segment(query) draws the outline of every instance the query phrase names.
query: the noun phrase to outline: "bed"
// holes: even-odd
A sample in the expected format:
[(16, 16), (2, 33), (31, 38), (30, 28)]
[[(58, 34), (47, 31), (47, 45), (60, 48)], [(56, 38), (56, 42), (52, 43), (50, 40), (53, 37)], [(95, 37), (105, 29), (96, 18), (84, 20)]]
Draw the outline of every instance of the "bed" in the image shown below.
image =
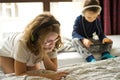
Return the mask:
[[(114, 55), (118, 56), (117, 58), (104, 60), (99, 60), (100, 58), (100, 55), (96, 53), (97, 54), (94, 54), (96, 59), (99, 61), (91, 63), (89, 63), (82, 59), (82, 58), (76, 51), (72, 46), (70, 42), (71, 42), (71, 39), (65, 38), (64, 37), (64, 42), (65, 46), (60, 49), (58, 55), (58, 62), (59, 64), (58, 71), (65, 71), (69, 72), (69, 76), (68, 74), (67, 77), (62, 79), (63, 80), (120, 80), (120, 56), (119, 58), (120, 54), (120, 44), (119, 39), (120, 41), (120, 35), (114, 35), (110, 36), (107, 36), (112, 39), (114, 43), (113, 46), (111, 53)], [(46, 78), (40, 77), (36, 77), (30, 76), (24, 75), (26, 76), (15, 76), (13, 72), (13, 74), (4, 74), (4, 73), (0, 67), (0, 80), (51, 80)], [(38, 73), (42, 73), (42, 72), (46, 73), (50, 74), (48, 73), (54, 73), (51, 71), (44, 70), (40, 70), (38, 71), (34, 71), (32, 72)]]
[[(65, 71), (69, 72), (69, 76), (68, 74), (66, 78), (63, 78), (63, 80), (120, 80), (120, 57), (117, 57), (117, 58), (106, 60), (98, 61), (94, 63), (84, 63), (84, 62), (82, 63), (74, 64), (63, 66), (58, 69), (60, 71)], [(46, 78), (40, 77), (36, 77), (30, 76), (24, 75), (26, 76), (14, 76), (14, 74), (9, 74), (5, 75), (2, 71), (1, 69), (0, 72), (0, 80), (51, 80)], [(44, 71), (37, 71), (35, 71), (39, 73)], [(47, 73), (51, 73), (53, 72), (47, 71), (46, 71)]]

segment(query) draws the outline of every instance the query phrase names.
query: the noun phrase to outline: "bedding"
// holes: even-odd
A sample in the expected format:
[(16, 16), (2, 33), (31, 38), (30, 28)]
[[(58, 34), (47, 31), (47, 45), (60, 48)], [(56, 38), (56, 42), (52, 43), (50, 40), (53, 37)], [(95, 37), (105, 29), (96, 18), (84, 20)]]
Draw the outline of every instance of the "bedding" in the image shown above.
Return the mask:
[(76, 52), (76, 51), (72, 44), (72, 39), (66, 37), (62, 37), (62, 41), (64, 45), (59, 49), (58, 50), (59, 53), (68, 52)]
[[(85, 62), (79, 54), (79, 52), (78, 54), (74, 48), (71, 43), (71, 39), (64, 37), (63, 40), (64, 46), (60, 49), (57, 51), (59, 52), (58, 55), (58, 61), (59, 65), (58, 67), (58, 71), (67, 71), (71, 73), (67, 76), (68, 77), (61, 79), (64, 80), (120, 80), (120, 57), (118, 57), (113, 59), (101, 60), (93, 63), (89, 63)], [(30, 76), (24, 75), (26, 76), (15, 76), (13, 72), (13, 74), (4, 74), (4, 73), (0, 67), (0, 80), (51, 80), (46, 78), (40, 77), (36, 77)], [(112, 39), (114, 43), (113, 44), (113, 48), (111, 52), (114, 55), (120, 56), (120, 45), (119, 38), (120, 40), (120, 35), (115, 35), (111, 36), (107, 36)], [(43, 73), (41, 72), (48, 73), (54, 73), (51, 71), (44, 70), (40, 70), (38, 71), (34, 71), (32, 72), (39, 73)], [(99, 59), (99, 54), (95, 54), (97, 59), (97, 56)]]
[[(103, 60), (91, 63), (84, 62), (78, 63), (80, 64), (75, 64), (63, 66), (58, 69), (58, 71), (65, 71), (69, 72), (69, 76), (68, 74), (67, 77), (66, 77), (61, 80), (120, 80), (120, 57), (118, 57), (116, 58)], [(14, 76), (14, 74), (9, 74), (5, 75), (2, 71), (2, 68), (0, 71), (0, 80), (51, 80), (46, 78), (40, 77), (36, 77), (30, 76), (24, 75), (26, 76)], [(51, 71), (39, 70), (41, 71), (33, 71), (36, 73), (46, 72), (47, 73), (54, 73)]]
[(73, 64), (68, 66), (64, 66), (58, 69), (70, 72), (70, 74), (64, 79), (67, 80), (120, 80), (120, 57), (116, 57), (118, 58), (104, 60), (98, 61), (94, 63), (87, 63)]

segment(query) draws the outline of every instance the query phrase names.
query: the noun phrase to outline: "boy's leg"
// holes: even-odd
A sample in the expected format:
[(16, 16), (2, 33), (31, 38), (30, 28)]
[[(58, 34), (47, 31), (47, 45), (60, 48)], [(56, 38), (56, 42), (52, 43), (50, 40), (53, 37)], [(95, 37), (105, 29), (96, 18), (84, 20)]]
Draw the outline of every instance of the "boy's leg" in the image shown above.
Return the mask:
[[(112, 46), (112, 43), (108, 43), (104, 44), (100, 43), (102, 44), (98, 45), (99, 46), (99, 50), (98, 50), (101, 54), (102, 52), (101, 56), (101, 60), (106, 59), (113, 58), (117, 57), (110, 54)], [(96, 48), (96, 50), (97, 50), (97, 49)]]
[(117, 57), (118, 56), (114, 56), (109, 53), (111, 52), (103, 52), (102, 55), (101, 60), (113, 58)]
[(87, 62), (92, 62), (96, 61), (93, 55), (87, 50), (79, 39), (76, 38), (72, 40), (73, 45), (77, 51), (83, 58), (87, 60)]
[(107, 52), (105, 51), (111, 52), (112, 47), (112, 43), (107, 43), (102, 46), (103, 52)]
[(110, 54), (112, 46), (112, 42), (111, 44), (104, 44), (103, 47), (103, 51), (101, 57), (102, 60), (112, 58), (113, 58), (117, 57)]
[(8, 57), (4, 57), (0, 56), (0, 65), (4, 72), (5, 73), (14, 73), (14, 59)]
[(115, 58), (116, 57), (110, 54), (112, 46), (112, 43), (107, 43), (109, 44), (105, 43), (107, 44), (102, 44), (98, 39), (97, 41), (92, 39), (91, 39), (93, 43), (94, 41), (94, 45), (87, 49), (92, 53), (103, 53), (101, 54), (102, 56), (101, 60), (102, 58), (102, 60), (105, 59), (111, 58)]

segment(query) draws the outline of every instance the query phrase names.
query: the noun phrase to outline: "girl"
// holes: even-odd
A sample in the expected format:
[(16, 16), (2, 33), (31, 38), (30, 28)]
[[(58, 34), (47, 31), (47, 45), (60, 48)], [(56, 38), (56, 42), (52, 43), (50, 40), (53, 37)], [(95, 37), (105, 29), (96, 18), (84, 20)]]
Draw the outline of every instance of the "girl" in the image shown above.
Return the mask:
[(96, 60), (92, 54), (93, 52), (95, 53), (100, 52), (98, 53), (102, 53), (101, 59), (115, 58), (114, 57), (116, 56), (113, 56), (109, 53), (111, 49), (112, 45), (112, 43), (113, 43), (111, 39), (107, 38), (102, 30), (101, 24), (99, 19), (98, 18), (99, 13), (100, 15), (101, 9), (101, 8), (98, 0), (86, 0), (84, 4), (83, 10), (82, 11), (82, 15), (78, 16), (75, 21), (73, 28), (72, 36), (73, 40), (73, 44), (78, 52), (80, 53), (87, 62), (92, 62), (96, 61)]
[(49, 78), (53, 80), (59, 80), (63, 77), (64, 77), (69, 73), (65, 72), (57, 72), (53, 74), (48, 74), (44, 73), (38, 74), (29, 73), (26, 71), (39, 70), (40, 70), (40, 62), (43, 61), (44, 65), (46, 70), (57, 71), (57, 56), (56, 49), (58, 49), (62, 44), (60, 34), (60, 23), (56, 20), (54, 16), (49, 13), (44, 13), (39, 15), (30, 23), (28, 25), (22, 33), (10, 33), (4, 42), (1, 49), (0, 50), (0, 65), (4, 71), (4, 72), (8, 74), (9, 73), (14, 73), (17, 75), (25, 75), (36, 76), (40, 76)]

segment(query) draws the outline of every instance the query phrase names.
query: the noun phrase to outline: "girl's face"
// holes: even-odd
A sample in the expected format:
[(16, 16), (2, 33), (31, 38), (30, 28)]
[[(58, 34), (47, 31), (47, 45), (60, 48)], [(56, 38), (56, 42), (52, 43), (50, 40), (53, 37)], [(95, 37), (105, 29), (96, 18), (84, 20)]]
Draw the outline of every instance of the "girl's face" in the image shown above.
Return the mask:
[(99, 15), (98, 12), (96, 14), (95, 12), (86, 10), (84, 13), (84, 15), (85, 19), (89, 22), (93, 22), (98, 16)]
[(50, 32), (47, 36), (43, 44), (43, 47), (46, 52), (51, 52), (54, 48), (56, 43), (59, 39), (59, 38), (58, 34), (54, 32)]

